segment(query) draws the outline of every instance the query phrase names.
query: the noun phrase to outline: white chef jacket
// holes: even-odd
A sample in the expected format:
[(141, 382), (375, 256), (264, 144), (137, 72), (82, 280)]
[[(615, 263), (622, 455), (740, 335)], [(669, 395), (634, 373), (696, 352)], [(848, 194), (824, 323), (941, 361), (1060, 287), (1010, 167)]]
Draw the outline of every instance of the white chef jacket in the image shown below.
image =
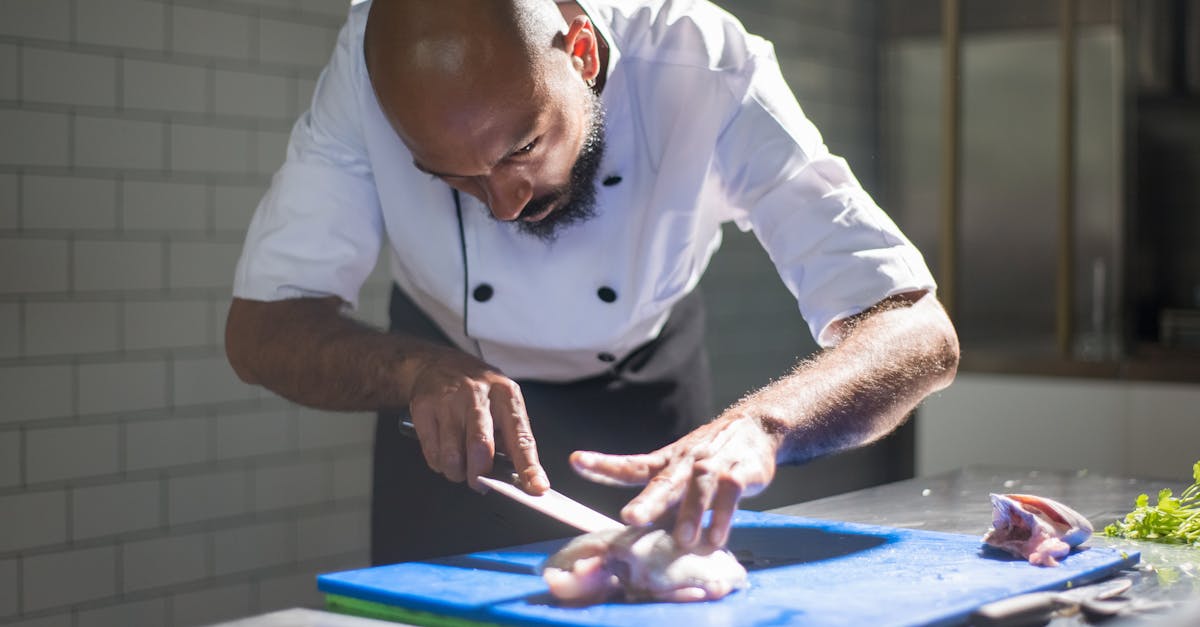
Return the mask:
[(721, 224), (730, 221), (758, 236), (821, 346), (837, 342), (828, 325), (897, 293), (936, 287), (920, 253), (863, 190), (843, 160), (831, 155), (783, 80), (770, 43), (746, 32), (735, 18), (704, 0), (578, 0), (610, 48), (602, 100), (607, 112), (607, 143), (599, 174), (596, 217), (566, 228), (552, 244), (519, 232), (514, 224), (496, 221), (479, 201), (464, 193), (459, 213), (448, 185), (414, 168), (410, 154), (381, 113), (366, 71), (361, 42), (370, 2), (353, 5), (330, 61), (318, 80), (310, 110), (293, 127), (286, 158), (255, 213), (236, 272), (234, 295), (267, 302), (296, 297), (335, 295), (353, 306), (386, 238), (392, 278), (454, 342), (514, 378), (565, 382), (598, 374), (658, 334), (675, 303), (695, 287), (721, 239)]

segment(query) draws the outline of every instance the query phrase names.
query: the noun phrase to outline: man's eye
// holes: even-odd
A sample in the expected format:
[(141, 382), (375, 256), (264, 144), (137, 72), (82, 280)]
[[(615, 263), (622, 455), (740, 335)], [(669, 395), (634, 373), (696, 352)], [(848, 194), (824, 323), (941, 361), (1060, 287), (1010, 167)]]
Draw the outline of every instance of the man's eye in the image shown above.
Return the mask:
[(514, 155), (518, 155), (530, 153), (535, 147), (539, 141), (536, 138), (535, 140), (524, 146), (520, 148), (513, 153)]

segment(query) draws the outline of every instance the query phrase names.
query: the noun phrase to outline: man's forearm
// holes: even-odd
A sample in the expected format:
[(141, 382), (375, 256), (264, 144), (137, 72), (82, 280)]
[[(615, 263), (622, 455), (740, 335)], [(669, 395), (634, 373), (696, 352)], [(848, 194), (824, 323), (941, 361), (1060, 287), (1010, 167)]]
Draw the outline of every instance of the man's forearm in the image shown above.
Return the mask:
[(242, 380), (263, 386), (288, 399), (308, 406), (330, 410), (361, 411), (407, 406), (416, 368), (420, 361), (438, 348), (419, 340), (382, 332), (339, 314), (340, 302), (337, 298), (304, 298), (277, 302), (265, 302), (236, 299), (231, 307), (226, 328), (226, 351), (232, 366)]
[(959, 353), (956, 333), (933, 295), (925, 295), (913, 304), (892, 300), (846, 324), (842, 342), (835, 348), (800, 364), (788, 375), (749, 396), (725, 413), (733, 417), (750, 417), (759, 420), (766, 431), (780, 436), (777, 463), (796, 463), (877, 440), (895, 429), (925, 396), (950, 384), (956, 371)]

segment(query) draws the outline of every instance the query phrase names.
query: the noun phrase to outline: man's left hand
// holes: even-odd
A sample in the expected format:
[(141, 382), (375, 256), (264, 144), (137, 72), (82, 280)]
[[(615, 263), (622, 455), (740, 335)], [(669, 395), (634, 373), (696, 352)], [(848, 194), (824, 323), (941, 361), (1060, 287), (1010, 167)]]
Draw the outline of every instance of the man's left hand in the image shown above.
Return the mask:
[(712, 513), (705, 540), (711, 547), (722, 547), (727, 542), (734, 512), (740, 499), (758, 493), (769, 484), (775, 474), (776, 454), (783, 435), (769, 433), (754, 417), (725, 415), (695, 430), (672, 444), (647, 454), (631, 455), (611, 455), (588, 451), (576, 451), (571, 456), (572, 467), (583, 477), (599, 483), (624, 486), (645, 485), (645, 489), (622, 509), (621, 517), (629, 525), (645, 525), (657, 520), (677, 506), (674, 536), (677, 542), (686, 548), (700, 543), (702, 515), (710, 509)]

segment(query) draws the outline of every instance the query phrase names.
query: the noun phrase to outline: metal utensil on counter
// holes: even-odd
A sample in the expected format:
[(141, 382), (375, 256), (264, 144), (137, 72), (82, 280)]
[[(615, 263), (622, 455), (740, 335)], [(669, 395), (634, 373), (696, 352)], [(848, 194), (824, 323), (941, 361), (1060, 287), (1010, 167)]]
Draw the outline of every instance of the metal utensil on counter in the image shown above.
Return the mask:
[(971, 616), (971, 624), (990, 627), (1044, 624), (1056, 612), (1078, 611), (1093, 604), (1117, 597), (1130, 589), (1133, 584), (1131, 579), (1124, 577), (1059, 591), (1046, 591), (1023, 594), (986, 604), (978, 608)]
[[(516, 485), (517, 476), (511, 459), (501, 451), (496, 451), (493, 460), (493, 470), (486, 475), (479, 475), (478, 480), (489, 488), (526, 506), (548, 515), (566, 524), (585, 532), (592, 532), (605, 529), (624, 528), (624, 524), (601, 513), (552, 489), (538, 496), (530, 495)], [(398, 421), (400, 433), (408, 437), (417, 438), (417, 433), (410, 419), (403, 417)]]

